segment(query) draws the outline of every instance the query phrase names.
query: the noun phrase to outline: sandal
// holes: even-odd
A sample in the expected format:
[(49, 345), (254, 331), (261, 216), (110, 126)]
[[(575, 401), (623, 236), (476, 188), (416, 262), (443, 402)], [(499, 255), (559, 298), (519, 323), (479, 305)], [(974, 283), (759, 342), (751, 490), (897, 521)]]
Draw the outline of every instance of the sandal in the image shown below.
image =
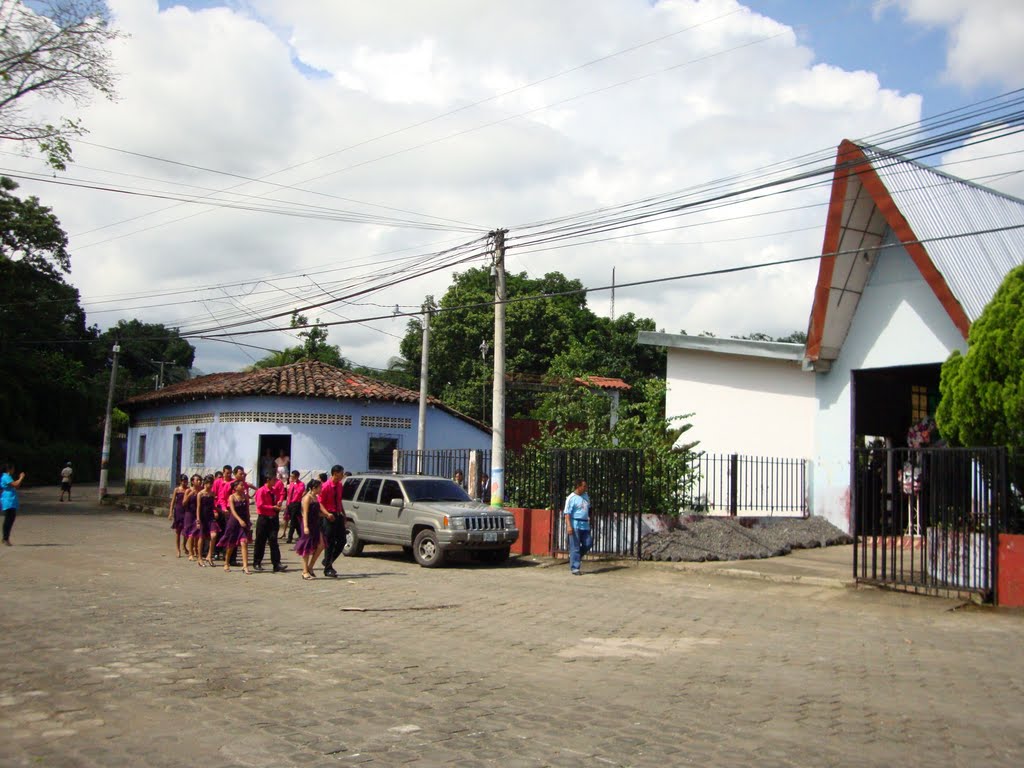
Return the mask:
[(247, 575), (252, 575), (253, 571), (252, 570), (248, 568), (243, 568), (243, 573)]
[(302, 579), (305, 580), (312, 580), (315, 578), (309, 573), (303, 573), (302, 575)]

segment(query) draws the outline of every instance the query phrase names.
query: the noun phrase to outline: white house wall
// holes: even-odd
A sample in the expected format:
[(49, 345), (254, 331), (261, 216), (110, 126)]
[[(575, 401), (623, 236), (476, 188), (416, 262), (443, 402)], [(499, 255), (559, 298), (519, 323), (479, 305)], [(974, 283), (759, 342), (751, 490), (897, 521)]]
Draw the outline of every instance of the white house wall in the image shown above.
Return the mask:
[(801, 370), (798, 362), (676, 348), (669, 348), (667, 354), (667, 381), (666, 412), (671, 415), (694, 414), (687, 419), (693, 427), (681, 437), (681, 442), (699, 441), (698, 448), (709, 453), (727, 453), (808, 459), (813, 456), (813, 423), (816, 407), (814, 396), (814, 376)]
[[(905, 249), (894, 247), (882, 250), (862, 296), (839, 356), (828, 372), (815, 374), (815, 387), (818, 406), (815, 433), (815, 464), (813, 472), (813, 510), (844, 530), (850, 531), (850, 460), (853, 437), (851, 391), (852, 373), (856, 370), (942, 363), (954, 349), (966, 351), (966, 343)], [(890, 244), (896, 242), (889, 231), (884, 242)]]
[[(210, 473), (226, 464), (243, 466), (251, 477), (257, 477), (260, 435), (287, 435), (291, 437), (291, 466), (305, 475), (328, 471), (333, 464), (340, 464), (350, 471), (366, 470), (371, 436), (395, 438), (400, 449), (416, 449), (418, 404), (369, 401), (311, 399), (274, 396), (209, 399), (151, 407), (135, 411), (129, 431), (126, 476), (129, 486), (141, 483), (170, 488), (174, 435), (182, 435), (182, 473)], [(484, 449), (491, 447), (491, 434), (438, 408), (428, 407), (426, 449), (455, 448)], [(197, 432), (206, 432), (205, 465), (196, 466), (191, 462), (193, 435)], [(146, 462), (139, 462), (140, 435), (146, 435)], [(302, 421), (336, 422), (316, 424)], [(281, 418), (280, 423), (267, 418)]]

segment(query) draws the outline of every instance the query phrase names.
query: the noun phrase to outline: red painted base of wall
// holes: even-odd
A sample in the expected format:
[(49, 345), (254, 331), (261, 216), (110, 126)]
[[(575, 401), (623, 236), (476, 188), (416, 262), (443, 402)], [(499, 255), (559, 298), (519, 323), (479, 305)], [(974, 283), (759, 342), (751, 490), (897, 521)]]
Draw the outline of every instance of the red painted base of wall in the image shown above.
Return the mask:
[(512, 508), (509, 510), (514, 514), (520, 533), (519, 538), (511, 548), (512, 554), (550, 556), (552, 552), (551, 545), (553, 514), (552, 510), (536, 509)]
[(1005, 607), (1024, 607), (1024, 535), (1016, 535), (1000, 534), (998, 549), (998, 576), (997, 595), (998, 605)]

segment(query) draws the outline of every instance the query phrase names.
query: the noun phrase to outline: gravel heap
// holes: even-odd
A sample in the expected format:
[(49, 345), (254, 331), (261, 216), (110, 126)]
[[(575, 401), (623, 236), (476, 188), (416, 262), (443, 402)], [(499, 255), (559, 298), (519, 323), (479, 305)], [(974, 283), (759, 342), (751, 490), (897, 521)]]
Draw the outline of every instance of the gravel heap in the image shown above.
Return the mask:
[(668, 531), (646, 534), (641, 541), (642, 559), (660, 561), (710, 561), (756, 559), (785, 555), (796, 549), (852, 543), (852, 539), (845, 533), (821, 517), (797, 518), (751, 518), (743, 519), (695, 516), (680, 520), (677, 527)]

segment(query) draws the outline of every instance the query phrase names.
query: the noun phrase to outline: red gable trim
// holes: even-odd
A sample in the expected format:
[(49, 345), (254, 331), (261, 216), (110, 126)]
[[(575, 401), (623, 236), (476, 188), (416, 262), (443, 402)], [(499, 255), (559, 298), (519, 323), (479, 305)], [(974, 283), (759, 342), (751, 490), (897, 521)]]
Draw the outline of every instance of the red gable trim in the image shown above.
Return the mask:
[(842, 227), (842, 218), (847, 192), (849, 176), (856, 171), (852, 168), (853, 154), (850, 149), (860, 152), (859, 148), (844, 139), (838, 150), (828, 211), (818, 277), (815, 289), (805, 354), (810, 361), (819, 359), (831, 284), (834, 271), (836, 258), (833, 254), (838, 250)]
[(855, 173), (888, 225), (904, 247), (963, 338), (967, 338), (970, 322), (963, 308), (934, 264), (908, 222), (898, 208), (894, 200), (861, 148), (849, 140), (844, 140), (839, 147), (820, 266), (813, 302), (807, 345), (807, 356), (811, 361), (819, 358), (827, 311), (829, 294), (836, 258), (833, 254), (838, 250), (842, 228), (842, 216), (847, 190), (849, 176)]

